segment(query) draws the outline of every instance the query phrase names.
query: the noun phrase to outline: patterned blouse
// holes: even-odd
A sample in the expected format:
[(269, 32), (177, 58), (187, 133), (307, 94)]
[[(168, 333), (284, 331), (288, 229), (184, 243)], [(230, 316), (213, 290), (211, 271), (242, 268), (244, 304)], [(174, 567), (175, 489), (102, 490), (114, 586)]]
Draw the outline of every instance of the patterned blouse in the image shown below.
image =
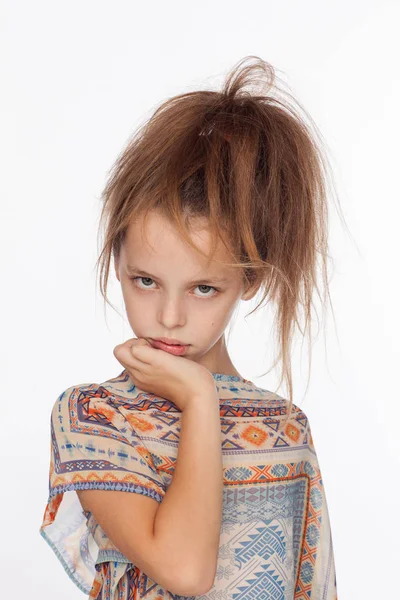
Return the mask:
[[(323, 482), (307, 416), (293, 403), (292, 416), (282, 428), (289, 401), (238, 376), (213, 373), (220, 404), (221, 438), (223, 462), (223, 510), (217, 568), (213, 587), (201, 598), (224, 600), (337, 600), (335, 566), (329, 515)], [(72, 386), (60, 394), (51, 411), (49, 493), (39, 532), (53, 550), (70, 578), (91, 600), (172, 599), (179, 597), (164, 589), (125, 557), (106, 535), (89, 511), (84, 511), (74, 490), (91, 489), (114, 490), (147, 495), (161, 502), (172, 479), (178, 450), (181, 411), (169, 400), (144, 391), (133, 384), (125, 368), (119, 375), (100, 384), (95, 383)]]

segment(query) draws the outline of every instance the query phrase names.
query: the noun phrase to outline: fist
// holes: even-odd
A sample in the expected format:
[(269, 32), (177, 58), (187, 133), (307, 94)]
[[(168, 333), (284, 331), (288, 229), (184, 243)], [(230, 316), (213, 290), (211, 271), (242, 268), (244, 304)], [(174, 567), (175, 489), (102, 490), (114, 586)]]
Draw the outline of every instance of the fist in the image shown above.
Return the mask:
[(113, 352), (115, 357), (127, 371), (134, 384), (144, 391), (170, 400), (182, 411), (190, 404), (198, 400), (201, 394), (201, 402), (208, 398), (217, 403), (218, 401), (214, 378), (208, 369), (182, 356), (176, 356), (154, 347), (145, 338), (132, 338), (123, 343), (116, 346)]

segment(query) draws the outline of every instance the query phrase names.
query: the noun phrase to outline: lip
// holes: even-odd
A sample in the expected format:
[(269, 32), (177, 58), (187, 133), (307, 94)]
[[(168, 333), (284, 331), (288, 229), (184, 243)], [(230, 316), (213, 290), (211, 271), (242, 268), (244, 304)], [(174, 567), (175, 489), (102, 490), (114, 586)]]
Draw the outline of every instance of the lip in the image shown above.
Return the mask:
[(161, 337), (159, 338), (153, 338), (153, 341), (157, 341), (162, 342), (169, 345), (178, 345), (184, 346), (188, 345), (179, 340), (171, 338)]
[(179, 356), (184, 355), (188, 347), (188, 345), (177, 344), (173, 345), (171, 344), (167, 344), (161, 341), (157, 340), (153, 339), (155, 340), (151, 340), (153, 346), (164, 351), (174, 355)]

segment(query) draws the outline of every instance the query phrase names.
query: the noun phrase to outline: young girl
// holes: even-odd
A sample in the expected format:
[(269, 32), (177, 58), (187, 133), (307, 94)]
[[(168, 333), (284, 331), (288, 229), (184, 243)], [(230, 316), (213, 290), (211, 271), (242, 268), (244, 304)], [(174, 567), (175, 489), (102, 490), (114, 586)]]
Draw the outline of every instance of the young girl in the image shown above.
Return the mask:
[[(274, 68), (257, 57), (246, 57), (229, 73), (222, 91), (197, 91), (172, 98), (160, 106), (119, 157), (103, 194), (104, 244), (101, 254), (101, 291), (105, 300), (111, 260), (121, 287), (129, 322), (135, 336), (113, 350), (124, 370), (104, 382), (73, 385), (59, 395), (51, 412), (51, 456), (48, 500), (40, 531), (75, 584), (91, 599), (171, 598), (176, 595), (214, 598), (332, 600), (337, 598), (334, 557), (327, 502), (307, 415), (293, 403), (290, 363), (290, 344), (301, 303), (308, 327), (313, 289), (317, 287), (317, 254), (321, 253), (323, 281), (326, 287), (327, 225), (326, 163), (317, 138), (291, 102), (279, 100)], [(289, 390), (289, 400), (263, 388), (240, 375), (230, 358), (223, 334), (240, 300), (248, 301), (261, 291), (261, 304), (267, 297), (277, 309), (279, 353)]]

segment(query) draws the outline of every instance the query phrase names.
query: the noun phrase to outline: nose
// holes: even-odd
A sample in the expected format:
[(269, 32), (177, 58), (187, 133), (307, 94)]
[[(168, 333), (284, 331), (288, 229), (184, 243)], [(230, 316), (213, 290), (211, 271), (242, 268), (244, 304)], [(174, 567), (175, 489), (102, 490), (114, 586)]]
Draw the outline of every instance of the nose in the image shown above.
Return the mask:
[[(185, 304), (184, 300), (177, 295), (166, 295), (161, 299), (158, 314), (158, 318), (159, 322), (165, 331), (174, 331), (184, 325), (186, 321)], [(178, 335), (174, 337), (180, 337)]]

